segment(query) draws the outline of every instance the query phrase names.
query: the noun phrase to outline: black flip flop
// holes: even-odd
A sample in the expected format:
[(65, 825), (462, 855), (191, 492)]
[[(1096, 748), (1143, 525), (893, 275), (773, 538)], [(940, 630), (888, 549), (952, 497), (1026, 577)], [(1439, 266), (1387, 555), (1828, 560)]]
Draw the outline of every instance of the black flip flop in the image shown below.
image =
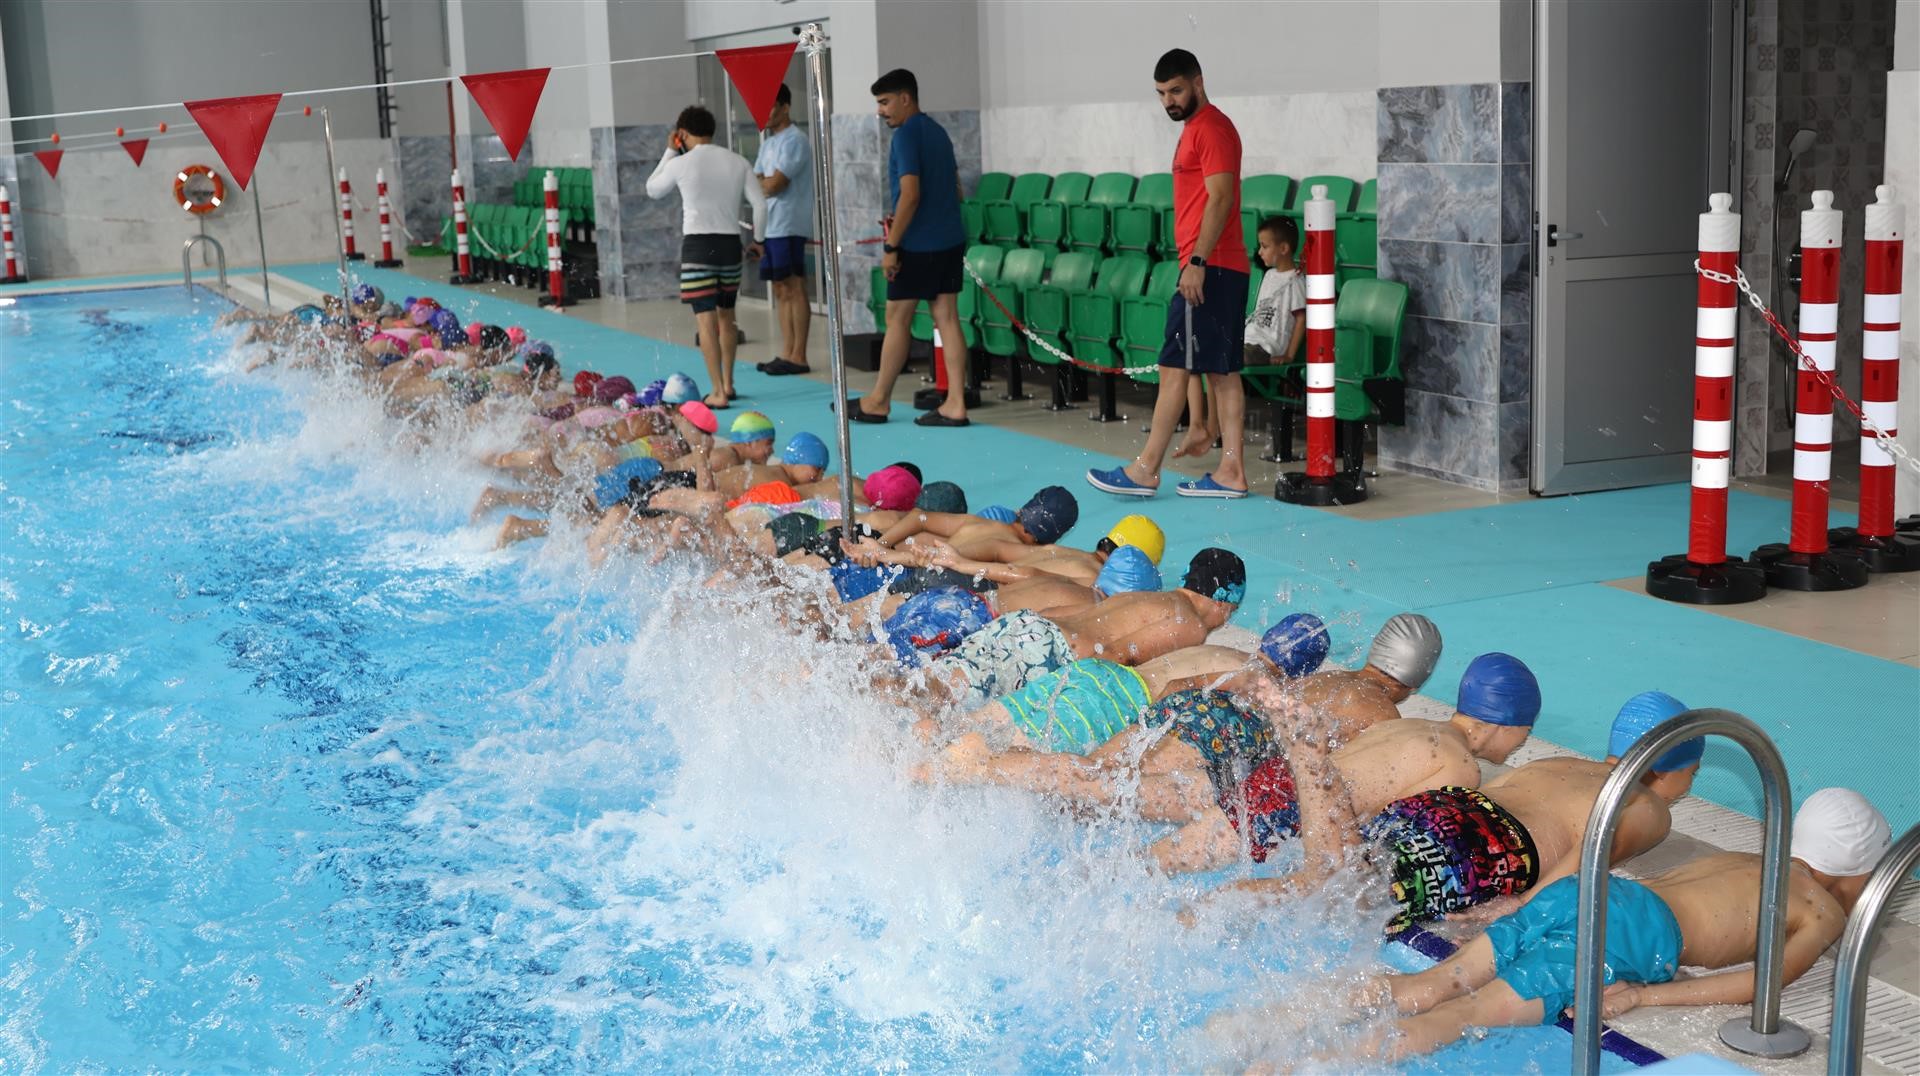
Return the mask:
[(886, 424), (889, 420), (889, 415), (877, 415), (866, 412), (854, 402), (850, 401), (848, 414), (850, 421), (865, 424)]
[(785, 376), (810, 373), (810, 367), (796, 364), (781, 358), (759, 365), (760, 371), (771, 376)]
[(931, 410), (924, 413), (915, 420), (916, 425), (926, 427), (936, 427), (959, 428), (970, 426), (970, 419), (964, 418), (955, 419), (943, 415), (936, 410)]

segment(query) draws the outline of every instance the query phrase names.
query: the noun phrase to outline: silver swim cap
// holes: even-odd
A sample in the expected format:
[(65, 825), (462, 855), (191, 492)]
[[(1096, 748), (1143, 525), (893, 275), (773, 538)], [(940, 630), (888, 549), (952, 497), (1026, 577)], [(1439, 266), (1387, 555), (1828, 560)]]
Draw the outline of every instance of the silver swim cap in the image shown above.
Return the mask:
[(1439, 630), (1427, 617), (1412, 613), (1402, 613), (1389, 619), (1376, 635), (1368, 656), (1367, 664), (1379, 670), (1410, 689), (1417, 690), (1429, 678), (1442, 653), (1442, 638)]

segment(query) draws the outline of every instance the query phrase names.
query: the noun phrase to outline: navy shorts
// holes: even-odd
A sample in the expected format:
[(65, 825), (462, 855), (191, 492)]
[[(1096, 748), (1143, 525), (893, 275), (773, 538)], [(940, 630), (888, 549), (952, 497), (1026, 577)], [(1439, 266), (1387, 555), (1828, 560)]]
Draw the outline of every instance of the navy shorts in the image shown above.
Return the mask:
[(1187, 358), (1186, 315), (1189, 305), (1177, 290), (1170, 304), (1158, 365), (1214, 374), (1238, 373), (1243, 367), (1243, 347), (1249, 277), (1247, 273), (1210, 266), (1204, 269), (1203, 302), (1192, 308), (1193, 351), (1190, 366)]
[(772, 282), (805, 276), (807, 238), (799, 236), (768, 237), (763, 244), (764, 252), (759, 268), (761, 280)]
[(964, 246), (956, 246), (941, 251), (921, 251), (903, 250), (899, 252), (900, 264), (898, 271), (888, 285), (888, 301), (915, 300), (932, 300), (941, 295), (960, 293), (964, 280)]

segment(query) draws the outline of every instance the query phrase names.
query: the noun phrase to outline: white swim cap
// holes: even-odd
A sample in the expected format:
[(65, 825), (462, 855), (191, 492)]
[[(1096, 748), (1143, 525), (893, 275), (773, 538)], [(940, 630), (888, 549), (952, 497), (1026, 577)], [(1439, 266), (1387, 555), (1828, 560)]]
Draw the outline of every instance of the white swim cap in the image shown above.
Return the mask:
[(1408, 688), (1417, 690), (1428, 679), (1439, 659), (1442, 649), (1442, 639), (1438, 628), (1427, 617), (1412, 613), (1403, 613), (1390, 618), (1376, 635), (1368, 656), (1367, 664), (1378, 669)]
[(1854, 790), (1836, 787), (1819, 790), (1808, 797), (1794, 817), (1791, 838), (1791, 855), (1824, 874), (1839, 877), (1864, 875), (1872, 871), (1891, 844), (1892, 836), (1889, 821), (1868, 801)]

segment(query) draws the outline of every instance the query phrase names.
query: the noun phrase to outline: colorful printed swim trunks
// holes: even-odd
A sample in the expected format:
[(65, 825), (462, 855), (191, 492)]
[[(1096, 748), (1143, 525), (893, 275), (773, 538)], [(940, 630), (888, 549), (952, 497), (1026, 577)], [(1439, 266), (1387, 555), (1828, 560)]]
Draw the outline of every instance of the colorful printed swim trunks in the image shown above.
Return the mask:
[(1385, 843), (1394, 854), (1392, 892), (1402, 911), (1389, 925), (1389, 932), (1401, 930), (1417, 921), (1435, 919), (1499, 897), (1518, 895), (1530, 889), (1539, 876), (1539, 855), (1533, 839), (1519, 819), (1476, 789), (1451, 786), (1423, 792), (1391, 803), (1363, 831), (1368, 840)]

